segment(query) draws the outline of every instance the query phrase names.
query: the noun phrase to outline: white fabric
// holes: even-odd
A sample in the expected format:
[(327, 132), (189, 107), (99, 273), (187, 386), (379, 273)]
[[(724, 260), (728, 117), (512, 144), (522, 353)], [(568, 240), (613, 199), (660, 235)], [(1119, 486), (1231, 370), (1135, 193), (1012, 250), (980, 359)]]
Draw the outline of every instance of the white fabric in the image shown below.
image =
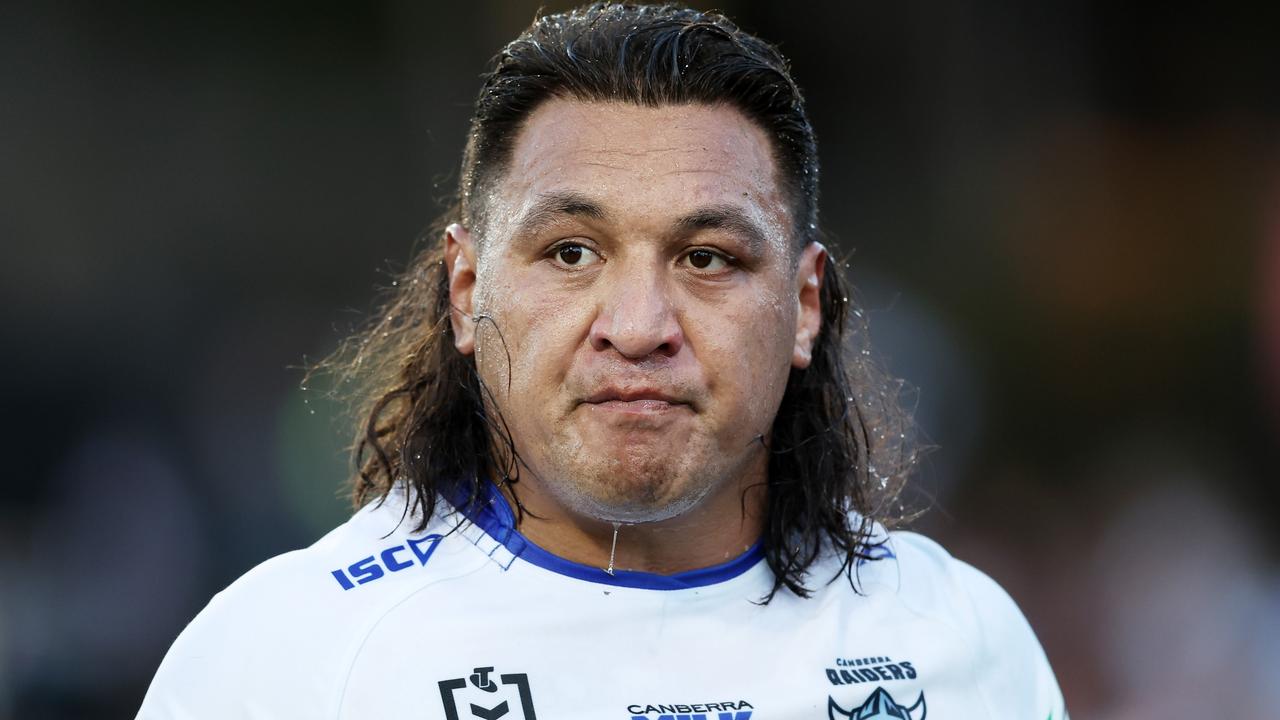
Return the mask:
[(217, 595), (177, 639), (160, 666), (137, 717), (152, 719), (380, 718), (554, 720), (805, 720), (859, 718), (1063, 720), (1066, 716), (1059, 688), (1032, 630), (1008, 595), (990, 579), (922, 536), (902, 531), (890, 536), (882, 559), (859, 565), (859, 595), (844, 577), (825, 585), (839, 564), (829, 560), (813, 573), (814, 596), (805, 600), (782, 591), (766, 606), (758, 602), (771, 586), (769, 567), (751, 556), (688, 580), (680, 590), (634, 587), (663, 579), (639, 573), (607, 574), (567, 563), (550, 570), (541, 551), (510, 530), (510, 511), (501, 500), (461, 532), (442, 514), (423, 532), (411, 533), (412, 519), (402, 522), (403, 498), (395, 494), (384, 506), (366, 508), (310, 547), (266, 561)]

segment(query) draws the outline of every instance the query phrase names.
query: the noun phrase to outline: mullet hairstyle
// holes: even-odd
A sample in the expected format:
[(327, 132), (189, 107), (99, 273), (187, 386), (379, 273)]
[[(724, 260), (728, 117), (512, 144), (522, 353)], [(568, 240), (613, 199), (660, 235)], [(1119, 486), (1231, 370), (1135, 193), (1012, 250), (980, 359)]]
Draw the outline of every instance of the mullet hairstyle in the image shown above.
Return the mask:
[[(493, 59), (477, 99), (463, 159), (456, 201), (425, 237), (422, 249), (393, 284), (370, 323), (311, 371), (333, 374), (338, 394), (350, 403), (358, 420), (352, 500), (356, 508), (402, 489), (422, 531), (434, 514), (442, 493), (462, 509), (481, 501), (491, 472), (515, 494), (521, 463), (501, 416), (487, 410), (488, 391), (477, 374), (474, 359), (455, 350), (450, 321), (450, 301), (441, 238), (445, 224), (459, 219), (483, 240), (485, 198), (508, 169), (514, 144), (527, 116), (550, 98), (629, 103), (647, 107), (696, 103), (733, 106), (763, 129), (772, 142), (777, 177), (793, 212), (795, 253), (818, 239), (818, 163), (815, 137), (786, 61), (773, 46), (743, 31), (721, 15), (680, 7), (598, 3), (565, 13), (541, 16)], [(851, 307), (839, 264), (828, 258), (821, 294), (822, 320), (809, 368), (792, 370), (768, 441), (767, 517), (761, 546), (776, 581), (765, 602), (783, 588), (807, 598), (809, 570), (824, 552), (835, 552), (844, 562), (829, 583), (844, 573), (856, 589), (855, 570), (862, 560), (879, 556), (873, 524), (896, 525), (906, 517), (899, 496), (916, 459), (910, 415), (901, 408), (902, 383), (886, 376), (870, 358), (863, 312)]]

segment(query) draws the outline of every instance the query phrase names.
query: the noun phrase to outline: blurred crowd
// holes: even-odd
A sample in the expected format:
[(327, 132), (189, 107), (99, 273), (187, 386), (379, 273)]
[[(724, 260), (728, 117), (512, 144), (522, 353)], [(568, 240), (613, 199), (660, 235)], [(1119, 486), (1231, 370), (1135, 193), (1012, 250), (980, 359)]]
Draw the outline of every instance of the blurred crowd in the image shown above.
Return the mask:
[[(1280, 98), (1277, 6), (1243, 3), (1149, 12), (1100, 4), (991, 2), (929, 6), (876, 3), (787, 4), (745, 0), (717, 4), (744, 27), (780, 44), (807, 95), (823, 158), (823, 219), (869, 317), (874, 348), (908, 385), (927, 453), (911, 498), (929, 510), (914, 526), (998, 579), (1036, 627), (1075, 717), (1111, 720), (1274, 716), (1280, 706), (1280, 488)], [(25, 5), (0, 9), (0, 298), (3, 479), (0, 494), (0, 718), (131, 717), (168, 644), (214, 592), (265, 558), (309, 543), (346, 517), (347, 421), (321, 388), (303, 388), (304, 369), (357, 327), (451, 190), (470, 108), (486, 59), (533, 18), (538, 2), (473, 3)]]

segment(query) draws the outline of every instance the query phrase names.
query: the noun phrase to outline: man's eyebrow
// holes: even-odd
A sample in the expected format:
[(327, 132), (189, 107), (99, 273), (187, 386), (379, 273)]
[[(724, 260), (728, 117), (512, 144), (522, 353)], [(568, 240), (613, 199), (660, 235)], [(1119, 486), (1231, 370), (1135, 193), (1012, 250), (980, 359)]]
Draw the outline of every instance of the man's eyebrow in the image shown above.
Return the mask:
[(573, 192), (555, 192), (541, 195), (538, 199), (524, 214), (516, 224), (515, 231), (516, 236), (526, 236), (536, 234), (561, 216), (568, 216), (600, 220), (607, 220), (607, 214), (600, 204), (584, 195)]
[(725, 230), (739, 236), (745, 242), (752, 254), (758, 255), (763, 253), (767, 243), (766, 232), (740, 208), (732, 205), (717, 205), (699, 209), (679, 219), (675, 225), (676, 232), (682, 234), (691, 234), (701, 230), (716, 229)]

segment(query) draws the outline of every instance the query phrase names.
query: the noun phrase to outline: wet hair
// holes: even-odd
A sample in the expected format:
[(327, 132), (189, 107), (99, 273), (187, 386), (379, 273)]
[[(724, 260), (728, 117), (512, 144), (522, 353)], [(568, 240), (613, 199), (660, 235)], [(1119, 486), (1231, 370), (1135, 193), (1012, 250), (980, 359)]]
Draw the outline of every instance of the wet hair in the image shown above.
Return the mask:
[[(519, 454), (476, 369), (474, 358), (454, 348), (447, 275), (439, 239), (446, 223), (460, 219), (482, 238), (486, 195), (508, 169), (514, 143), (526, 118), (542, 103), (554, 98), (631, 103), (642, 106), (698, 103), (731, 106), (760, 127), (771, 141), (778, 181), (795, 219), (795, 248), (818, 240), (818, 166), (815, 136), (787, 62), (771, 44), (745, 32), (721, 15), (681, 7), (599, 3), (564, 13), (542, 16), (496, 55), (478, 96), (463, 159), (456, 202), (426, 236), (424, 246), (396, 281), (367, 327), (316, 369), (337, 375), (336, 387), (351, 399), (358, 419), (352, 498), (357, 507), (404, 488), (421, 529), (430, 521), (442, 493), (463, 507), (481, 500), (488, 477), (506, 485), (518, 499)], [(833, 552), (843, 560), (840, 570), (853, 584), (858, 563), (875, 555), (874, 522), (892, 526), (903, 516), (898, 499), (915, 459), (909, 414), (900, 405), (901, 386), (871, 361), (862, 313), (850, 303), (839, 263), (828, 258), (821, 294), (822, 320), (808, 369), (792, 369), (769, 438), (759, 438), (769, 452), (763, 553), (776, 581), (765, 602), (784, 588), (802, 597), (811, 594), (810, 570), (824, 553)]]

